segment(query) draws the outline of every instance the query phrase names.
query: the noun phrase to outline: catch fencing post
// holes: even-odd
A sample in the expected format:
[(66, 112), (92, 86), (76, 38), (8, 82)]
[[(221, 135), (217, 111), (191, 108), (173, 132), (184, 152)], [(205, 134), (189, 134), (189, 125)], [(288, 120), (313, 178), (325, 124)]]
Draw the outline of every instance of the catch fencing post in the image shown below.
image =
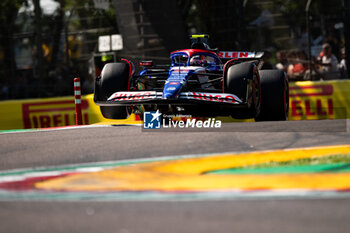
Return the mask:
[(80, 78), (75, 78), (74, 81), (74, 88), (75, 106), (75, 124), (78, 125), (82, 125), (82, 116), (81, 99), (81, 91)]

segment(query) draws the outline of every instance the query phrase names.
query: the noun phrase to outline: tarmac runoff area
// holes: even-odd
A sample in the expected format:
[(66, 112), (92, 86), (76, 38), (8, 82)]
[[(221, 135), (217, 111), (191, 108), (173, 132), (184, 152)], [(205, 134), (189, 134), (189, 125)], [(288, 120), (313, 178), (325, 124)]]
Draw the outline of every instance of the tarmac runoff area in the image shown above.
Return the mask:
[(56, 167), (11, 171), (4, 171), (0, 173), (0, 200), (15, 199), (66, 200), (189, 200), (222, 199), (276, 197), (286, 198), (291, 197), (350, 197), (350, 165), (349, 160), (325, 164), (310, 163), (301, 165), (254, 168), (255, 165), (286, 163), (306, 159), (316, 160), (332, 156), (350, 157), (350, 145), (333, 146), (264, 151), (245, 153), (233, 153), (187, 156), (173, 156), (159, 158), (119, 161)]

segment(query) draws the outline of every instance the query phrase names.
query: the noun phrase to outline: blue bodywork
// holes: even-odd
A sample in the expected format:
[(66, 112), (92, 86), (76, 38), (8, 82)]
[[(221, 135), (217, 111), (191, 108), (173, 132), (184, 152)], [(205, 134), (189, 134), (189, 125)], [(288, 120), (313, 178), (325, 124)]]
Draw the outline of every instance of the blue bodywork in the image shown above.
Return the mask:
[[(209, 71), (222, 70), (222, 64), (220, 60), (217, 56), (212, 53), (203, 51), (195, 50), (185, 50), (181, 51), (172, 53), (170, 57), (172, 62), (168, 77), (163, 89), (163, 98), (168, 99), (175, 99), (178, 97), (187, 81), (195, 72), (198, 69), (203, 69), (203, 65), (205, 65), (205, 69)], [(211, 61), (205, 64), (202, 64), (202, 66), (194, 67), (191, 63), (191, 58), (196, 56), (202, 56), (209, 57)]]
[(194, 70), (183, 70), (174, 68), (170, 70), (168, 78), (164, 86), (163, 91), (163, 98), (170, 99), (176, 99), (180, 93), (182, 89), (182, 88), (187, 81), (190, 76), (194, 73)]

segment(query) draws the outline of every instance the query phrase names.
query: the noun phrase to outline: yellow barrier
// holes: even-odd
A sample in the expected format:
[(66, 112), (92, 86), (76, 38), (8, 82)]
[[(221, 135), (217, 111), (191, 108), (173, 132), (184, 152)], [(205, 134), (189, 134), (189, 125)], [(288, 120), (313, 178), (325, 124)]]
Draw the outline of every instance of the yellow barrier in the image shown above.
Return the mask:
[(350, 80), (335, 80), (331, 81), (298, 82), (290, 84), (290, 101), (289, 120), (300, 120), (331, 119), (343, 119), (348, 118), (347, 112), (350, 112)]
[[(290, 83), (290, 103), (289, 120), (301, 120), (305, 119), (309, 120), (318, 119), (341, 119), (348, 118), (347, 112), (350, 112), (350, 80), (337, 80), (333, 81), (301, 82)], [(75, 124), (74, 97), (58, 97), (58, 98), (0, 101), (0, 130), (57, 127)], [(93, 94), (82, 96), (82, 102), (83, 124), (91, 124), (106, 121), (101, 114), (99, 108), (93, 101)], [(136, 119), (133, 114), (127, 121), (108, 121), (118, 123), (134, 123)], [(231, 118), (219, 118), (225, 122), (234, 120)]]
[[(23, 129), (38, 128), (57, 127), (71, 125), (75, 125), (75, 118), (74, 97), (60, 97), (58, 98), (32, 99), (28, 100), (16, 100), (0, 102), (0, 129)], [(86, 98), (82, 98), (82, 104), (83, 120), (84, 124), (87, 124), (99, 121), (99, 117), (95, 114), (95, 110), (91, 103), (90, 98), (84, 97)]]
[[(51, 127), (59, 127), (71, 125), (75, 125), (75, 114), (74, 97), (58, 97), (56, 98), (35, 99), (25, 100), (18, 100), (4, 101), (0, 102), (0, 130), (15, 129), (46, 128)], [(98, 106), (93, 101), (93, 96), (91, 93), (90, 95), (82, 96), (82, 106), (83, 124), (91, 124), (106, 121), (106, 120), (101, 114)], [(113, 123), (126, 122), (116, 120), (114, 121), (108, 121)], [(132, 120), (135, 120), (135, 115), (131, 116)]]

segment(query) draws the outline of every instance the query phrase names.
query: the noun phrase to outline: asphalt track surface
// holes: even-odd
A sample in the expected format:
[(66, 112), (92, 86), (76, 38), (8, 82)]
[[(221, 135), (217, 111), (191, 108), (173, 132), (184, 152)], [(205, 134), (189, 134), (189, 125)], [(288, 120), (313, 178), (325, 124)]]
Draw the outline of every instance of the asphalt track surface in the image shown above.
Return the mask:
[[(44, 201), (0, 201), (0, 232), (115, 232), (119, 233), (148, 232), (341, 232), (350, 232), (349, 211), (350, 199), (323, 199), (315, 198), (299, 199), (288, 198), (284, 199), (224, 200), (210, 201), (148, 201), (128, 202), (56, 201), (52, 202)], [(225, 130), (213, 132), (143, 132), (140, 127), (126, 126), (72, 129), (63, 130), (0, 134), (0, 170), (59, 165), (127, 159), (223, 152), (238, 152), (329, 145), (349, 144), (350, 140), (349, 120), (323, 120), (319, 121), (245, 123), (233, 123), (225, 124)]]

